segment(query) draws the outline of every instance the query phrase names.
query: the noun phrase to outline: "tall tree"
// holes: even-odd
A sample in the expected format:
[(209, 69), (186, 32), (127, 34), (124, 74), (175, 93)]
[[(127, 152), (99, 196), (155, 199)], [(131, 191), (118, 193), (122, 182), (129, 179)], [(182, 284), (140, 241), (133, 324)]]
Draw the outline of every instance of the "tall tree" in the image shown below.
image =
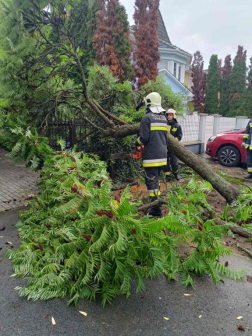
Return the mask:
[(218, 104), (219, 84), (219, 75), (218, 56), (216, 55), (212, 55), (210, 60), (210, 64), (209, 66), (207, 79), (206, 96), (206, 112), (210, 114), (213, 114), (218, 112)]
[(131, 53), (131, 44), (130, 39), (129, 24), (127, 14), (124, 6), (120, 4), (118, 0), (110, 0), (108, 4), (108, 18), (111, 23), (113, 34), (113, 44), (114, 48), (119, 60), (119, 71), (118, 76), (121, 81), (128, 79), (131, 79), (132, 74), (133, 70), (131, 63), (130, 57)]
[(219, 74), (219, 78), (222, 78), (222, 70), (223, 72), (222, 63), (222, 59), (218, 59), (218, 66)]
[(97, 21), (97, 28), (93, 39), (94, 47), (96, 51), (96, 61), (101, 65), (106, 65), (110, 67), (110, 70), (114, 76), (119, 78), (120, 81), (131, 78), (132, 68), (130, 63), (131, 45), (129, 38), (129, 25), (126, 12), (124, 6), (121, 5), (118, 0), (98, 0), (98, 5), (99, 9), (96, 15)]
[(134, 16), (135, 24), (134, 28), (135, 44), (135, 48), (134, 58), (135, 62), (134, 73), (134, 78), (138, 80), (138, 85), (140, 86), (148, 82), (148, 80), (155, 80), (158, 74), (158, 69), (157, 65), (160, 59), (159, 48), (158, 34), (159, 18), (159, 8), (160, 0), (135, 0), (135, 11)]
[(238, 46), (237, 54), (234, 60), (234, 65), (230, 76), (230, 80), (229, 107), (228, 116), (235, 116), (244, 114), (245, 97), (246, 91), (246, 73), (247, 69), (246, 64), (247, 51), (241, 46)]
[(245, 101), (244, 110), (247, 116), (251, 117), (252, 115), (252, 58), (251, 56), (250, 61), (249, 70), (247, 78), (247, 83), (246, 96)]
[(71, 12), (71, 19), (69, 29), (71, 31), (71, 35), (74, 37), (75, 43), (83, 52), (83, 56), (81, 57), (81, 61), (84, 67), (86, 75), (88, 75), (88, 68), (94, 63), (95, 57), (95, 51), (93, 47), (93, 39), (94, 33), (96, 29), (96, 12), (98, 11), (97, 0), (80, 0), (80, 2), (76, 2), (74, 7)]
[(230, 80), (230, 75), (232, 71), (232, 64), (231, 55), (227, 55), (225, 58), (224, 65), (221, 70), (220, 87), (220, 105), (219, 110), (221, 115), (225, 116), (228, 114), (229, 108), (229, 100)]
[(204, 70), (204, 63), (203, 58), (199, 50), (194, 55), (194, 60), (192, 66), (192, 80), (193, 84), (192, 88), (193, 96), (194, 108), (202, 113), (206, 112), (205, 111), (205, 107), (206, 85), (206, 76), (203, 70)]

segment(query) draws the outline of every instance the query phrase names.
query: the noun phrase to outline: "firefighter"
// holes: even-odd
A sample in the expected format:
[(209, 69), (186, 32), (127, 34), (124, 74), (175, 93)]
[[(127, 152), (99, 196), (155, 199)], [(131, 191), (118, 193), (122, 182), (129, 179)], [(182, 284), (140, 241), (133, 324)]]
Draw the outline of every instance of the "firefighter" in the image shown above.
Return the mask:
[[(157, 200), (160, 194), (159, 183), (159, 178), (162, 168), (167, 165), (167, 133), (168, 129), (167, 120), (165, 116), (165, 111), (161, 105), (161, 96), (156, 92), (152, 92), (143, 100), (146, 108), (146, 115), (142, 118), (140, 128), (140, 136), (137, 140), (137, 145), (144, 145), (143, 161), (143, 165), (145, 172), (145, 181), (151, 201)], [(155, 217), (162, 217), (161, 206), (156, 206), (150, 209), (149, 215)]]
[(247, 179), (252, 179), (252, 119), (249, 120), (246, 130), (246, 134), (245, 132), (243, 139), (242, 147), (247, 149), (247, 165), (248, 175), (244, 178)]
[[(166, 113), (167, 120), (168, 124), (168, 132), (173, 136), (174, 136), (177, 141), (181, 141), (182, 137), (182, 129), (178, 122), (177, 123), (176, 115), (176, 111), (173, 109), (169, 109)], [(164, 168), (163, 166), (163, 171), (165, 172), (166, 178), (166, 182), (169, 182), (171, 179), (172, 172), (174, 176), (177, 181), (181, 180), (180, 179), (180, 177), (178, 173), (178, 161), (176, 156), (175, 155), (168, 152), (167, 155), (167, 164)]]

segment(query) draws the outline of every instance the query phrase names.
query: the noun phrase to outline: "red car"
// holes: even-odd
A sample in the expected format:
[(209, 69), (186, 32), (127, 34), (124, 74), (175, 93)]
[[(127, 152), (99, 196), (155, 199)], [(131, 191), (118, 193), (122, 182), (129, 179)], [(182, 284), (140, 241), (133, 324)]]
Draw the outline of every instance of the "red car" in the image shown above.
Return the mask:
[(233, 167), (238, 165), (241, 163), (246, 163), (247, 150), (241, 147), (243, 140), (243, 135), (247, 129), (236, 130), (226, 131), (211, 137), (208, 141), (207, 144), (205, 153), (210, 156), (218, 159), (219, 163), (225, 166), (229, 167)]

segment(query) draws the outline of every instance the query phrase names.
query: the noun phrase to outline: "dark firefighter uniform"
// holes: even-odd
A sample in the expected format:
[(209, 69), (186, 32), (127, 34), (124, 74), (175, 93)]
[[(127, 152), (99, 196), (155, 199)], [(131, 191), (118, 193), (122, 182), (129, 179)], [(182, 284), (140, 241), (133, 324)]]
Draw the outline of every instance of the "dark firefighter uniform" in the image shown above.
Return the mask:
[(168, 129), (167, 120), (164, 114), (154, 113), (148, 108), (146, 114), (142, 119), (140, 127), (140, 136), (138, 139), (138, 143), (144, 145), (145, 147), (143, 155), (143, 166), (145, 170), (146, 175), (145, 180), (150, 197), (160, 196), (159, 183), (159, 178), (162, 167), (167, 166), (167, 133)]
[[(178, 162), (177, 157), (173, 154), (169, 153), (169, 151), (168, 150), (167, 157), (167, 164), (163, 169), (163, 170), (165, 173), (165, 175), (169, 177), (171, 174), (172, 172), (177, 180), (178, 180)], [(168, 132), (173, 136), (174, 136), (177, 141), (181, 141), (182, 137), (182, 129), (176, 119), (172, 119), (174, 120), (168, 121)]]
[[(168, 143), (167, 133), (168, 129), (167, 120), (164, 114), (165, 112), (161, 105), (161, 96), (156, 92), (151, 92), (143, 101), (146, 108), (146, 115), (142, 118), (140, 128), (140, 136), (137, 140), (138, 144), (144, 145), (143, 161), (143, 165), (145, 172), (145, 181), (151, 201), (156, 200), (160, 194), (159, 183), (159, 178), (162, 168), (167, 165), (167, 141)], [(150, 209), (149, 215), (156, 217), (161, 217), (162, 214), (161, 206), (157, 205)]]
[(248, 124), (243, 138), (243, 142), (242, 146), (247, 149), (247, 164), (248, 176), (245, 178), (252, 178), (252, 119), (251, 119)]

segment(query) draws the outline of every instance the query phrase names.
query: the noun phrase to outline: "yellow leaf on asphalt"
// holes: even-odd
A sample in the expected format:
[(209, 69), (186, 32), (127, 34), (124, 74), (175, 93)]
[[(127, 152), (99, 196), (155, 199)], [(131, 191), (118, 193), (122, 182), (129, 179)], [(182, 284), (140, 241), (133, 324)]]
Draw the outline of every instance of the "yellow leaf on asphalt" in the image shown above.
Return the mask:
[(170, 319), (171, 318), (164, 317), (165, 320), (169, 321)]
[(80, 311), (78, 312), (85, 316), (87, 316), (87, 313), (82, 311)]
[(200, 320), (202, 317), (202, 315), (200, 315), (199, 318)]
[(192, 294), (184, 294), (184, 296), (188, 297), (192, 297), (194, 295)]
[(54, 318), (52, 316), (51, 322), (52, 320), (52, 325), (56, 325), (56, 322)]
[(237, 319), (238, 320), (242, 320), (242, 316), (238, 316)]
[(161, 296), (160, 298), (159, 296), (159, 300), (162, 300)]

